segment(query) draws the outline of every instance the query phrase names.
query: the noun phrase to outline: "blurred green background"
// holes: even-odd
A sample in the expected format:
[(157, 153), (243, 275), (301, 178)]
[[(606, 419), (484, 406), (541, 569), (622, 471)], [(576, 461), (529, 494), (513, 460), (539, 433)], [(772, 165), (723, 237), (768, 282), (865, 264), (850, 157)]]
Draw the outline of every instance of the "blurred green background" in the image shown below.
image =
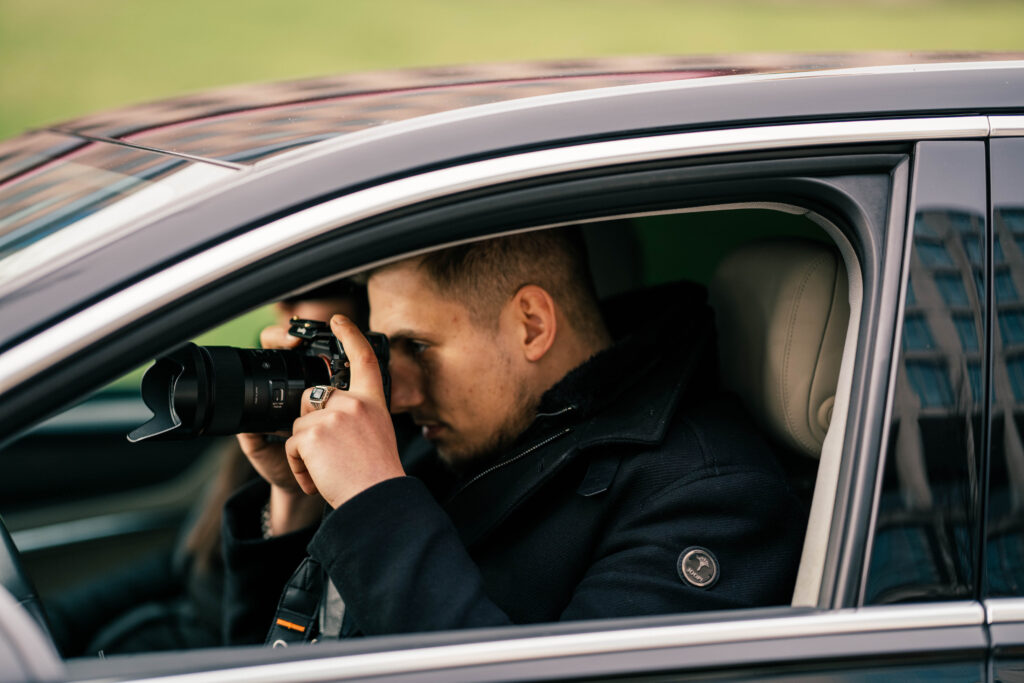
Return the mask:
[(310, 76), (356, 70), (426, 65), (625, 54), (712, 53), (768, 51), (937, 50), (1024, 50), (1024, 2), (1003, 0), (763, 0), (506, 0), (286, 0), (0, 0), (0, 138), (97, 110), (226, 84)]

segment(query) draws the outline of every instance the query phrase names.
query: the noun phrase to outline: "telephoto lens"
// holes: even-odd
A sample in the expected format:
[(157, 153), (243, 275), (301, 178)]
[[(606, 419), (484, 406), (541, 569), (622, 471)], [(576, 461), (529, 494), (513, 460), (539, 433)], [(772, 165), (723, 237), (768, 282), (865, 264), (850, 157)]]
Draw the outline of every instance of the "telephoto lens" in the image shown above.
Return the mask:
[(229, 347), (203, 347), (189, 343), (156, 361), (143, 377), (141, 390), (144, 402), (154, 413), (153, 418), (129, 434), (128, 441), (135, 442), (156, 437), (167, 439), (187, 439), (205, 435), (227, 435), (248, 432), (269, 432), (289, 429), (300, 412), (301, 396), (307, 387), (331, 382), (331, 365), (325, 358), (288, 350), (244, 349)]
[[(330, 384), (341, 389), (348, 389), (350, 377), (349, 363), (343, 347), (330, 331), (327, 323), (296, 318), (291, 321), (290, 334), (301, 339), (302, 343), (294, 350), (245, 349), (230, 347), (203, 347), (189, 343), (156, 360), (143, 376), (141, 390), (143, 401), (154, 414), (152, 418), (129, 434), (127, 439), (133, 443), (152, 438), (168, 440), (253, 432), (271, 432), (290, 429), (294, 420), (300, 415), (302, 394), (307, 387)], [(390, 403), (389, 346), (385, 335), (366, 331), (365, 336), (376, 355), (386, 401)]]

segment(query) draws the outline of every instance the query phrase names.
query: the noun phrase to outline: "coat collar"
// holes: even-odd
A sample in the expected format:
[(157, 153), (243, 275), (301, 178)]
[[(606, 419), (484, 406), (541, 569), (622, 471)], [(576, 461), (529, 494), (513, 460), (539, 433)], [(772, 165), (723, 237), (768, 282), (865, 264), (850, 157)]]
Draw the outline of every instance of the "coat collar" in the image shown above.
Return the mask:
[(543, 395), (535, 420), (508, 451), (508, 455), (465, 481), (445, 505), (467, 546), (483, 537), (568, 464), (599, 445), (618, 444), (656, 445), (662, 441), (680, 402), (689, 399), (687, 388), (712, 382), (715, 372), (713, 330), (710, 309), (701, 301), (695, 305), (691, 297), (681, 301), (669, 287), (645, 304), (661, 313), (658, 318), (576, 368)]
[(706, 375), (713, 366), (712, 323), (709, 309), (702, 307), (698, 310), (680, 311), (672, 307), (659, 319), (595, 356), (568, 374), (542, 397), (537, 417), (526, 434), (549, 429), (551, 424), (573, 424), (577, 433), (576, 441), (581, 449), (598, 444), (614, 443), (659, 444), (664, 438), (666, 428), (681, 398), (697, 376)]

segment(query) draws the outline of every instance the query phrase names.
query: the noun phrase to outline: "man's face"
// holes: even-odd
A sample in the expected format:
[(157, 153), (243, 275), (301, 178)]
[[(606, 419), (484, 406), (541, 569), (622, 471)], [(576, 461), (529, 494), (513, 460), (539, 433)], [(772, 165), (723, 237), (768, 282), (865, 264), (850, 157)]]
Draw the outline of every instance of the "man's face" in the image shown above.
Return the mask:
[(391, 344), (392, 412), (408, 412), (445, 461), (457, 469), (475, 459), (494, 454), (513, 440), (529, 425), (535, 411), (523, 378), (527, 362), (518, 351), (515, 329), (505, 320), (496, 328), (481, 325), (473, 320), (465, 306), (444, 297), (427, 277), (412, 264), (402, 264), (376, 273), (369, 279), (370, 328), (388, 336)]

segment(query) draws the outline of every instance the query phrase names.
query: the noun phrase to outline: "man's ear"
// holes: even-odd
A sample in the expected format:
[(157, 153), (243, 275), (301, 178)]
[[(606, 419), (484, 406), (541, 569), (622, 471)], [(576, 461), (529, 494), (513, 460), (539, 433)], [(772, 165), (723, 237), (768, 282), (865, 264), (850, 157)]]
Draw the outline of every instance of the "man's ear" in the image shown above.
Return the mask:
[(554, 300), (546, 290), (536, 285), (524, 285), (514, 296), (510, 303), (510, 311), (525, 358), (533, 363), (541, 360), (553, 345), (557, 334), (557, 318)]

